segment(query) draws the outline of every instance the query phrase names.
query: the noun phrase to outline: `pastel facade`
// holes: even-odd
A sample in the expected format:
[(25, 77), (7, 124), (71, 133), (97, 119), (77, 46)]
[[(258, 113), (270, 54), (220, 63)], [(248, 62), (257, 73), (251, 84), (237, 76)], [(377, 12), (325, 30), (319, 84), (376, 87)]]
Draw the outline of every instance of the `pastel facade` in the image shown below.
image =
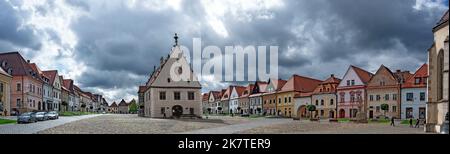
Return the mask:
[(118, 113), (121, 114), (128, 114), (129, 112), (129, 104), (126, 103), (124, 99), (122, 99), (120, 103), (118, 105)]
[(277, 101), (282, 99), (280, 98), (279, 100), (277, 92), (279, 92), (284, 85), (285, 85), (287, 81), (286, 80), (278, 79), (270, 79), (268, 82), (268, 83), (265, 90), (267, 92), (262, 95), (263, 101), (263, 110), (266, 115), (279, 115), (280, 112), (277, 112)]
[(337, 87), (339, 84), (341, 80), (337, 78), (333, 75), (331, 75), (328, 79), (318, 85), (314, 91), (311, 98), (314, 105), (316, 106), (318, 117), (323, 118), (336, 118), (337, 116)]
[(428, 51), (429, 72), (428, 85), (428, 97), (426, 119), (426, 131), (431, 132), (441, 132), (447, 117), (448, 120), (449, 94), (449, 51), (448, 47), (449, 27), (449, 12), (447, 11), (437, 24), (432, 31), (434, 35), (434, 42), (432, 46)]
[(338, 118), (357, 118), (359, 111), (365, 115), (367, 106), (366, 99), (366, 85), (373, 75), (373, 74), (362, 69), (354, 66), (350, 66), (344, 76), (337, 89), (338, 103)]
[(295, 100), (295, 104), (294, 108), (297, 109), (295, 119), (310, 118), (310, 114), (308, 110), (307, 112), (307, 106), (310, 105), (311, 105), (312, 99), (312, 93), (300, 93), (302, 94), (297, 94), (294, 96)]
[(414, 74), (414, 75), (407, 79), (405, 83), (402, 85), (401, 94), (401, 119), (409, 119), (411, 118), (416, 119), (425, 119), (426, 115), (427, 89), (426, 90), (427, 85), (428, 71), (428, 65), (424, 63)]
[(222, 94), (225, 90), (222, 90), (221, 92), (217, 91), (210, 91), (208, 97), (209, 95), (208, 102), (208, 108), (210, 108), (210, 110), (209, 114), (220, 114), (219, 108), (221, 105), (220, 106)]
[(262, 96), (265, 92), (266, 86), (269, 84), (266, 82), (257, 81), (256, 83), (255, 81), (255, 85), (251, 94), (249, 97), (250, 104), (249, 109), (250, 114), (256, 114), (261, 115), (263, 112), (263, 100)]
[[(370, 119), (377, 119), (381, 117), (392, 118), (396, 118), (396, 119), (401, 117), (401, 86), (406, 79), (413, 75), (408, 72), (404, 72), (398, 71), (394, 73), (388, 68), (382, 65), (368, 83), (367, 86), (367, 96), (368, 96), (367, 100), (368, 106), (367, 104), (368, 109), (367, 116)], [(382, 110), (381, 105), (383, 104), (388, 104), (388, 110)]]
[(49, 104), (50, 108), (50, 110), (59, 111), (61, 106), (61, 96), (62, 86), (62, 82), (59, 77), (58, 71), (56, 70), (51, 70), (49, 71), (43, 71), (43, 74), (49, 78), (49, 84), (53, 85), (52, 86), (52, 92), (51, 94), (52, 98), (52, 102), (53, 103)]
[(0, 67), (0, 116), (10, 116), (11, 110), (11, 101), (10, 97), (11, 93), (11, 86), (12, 76), (5, 71), (4, 71), (2, 67)]
[(238, 114), (240, 114), (242, 109), (240, 106), (239, 99), (241, 97), (242, 93), (245, 89), (245, 87), (239, 86), (232, 86), (232, 90), (230, 95), (229, 108), (229, 113)]
[(249, 96), (250, 96), (253, 90), (254, 86), (253, 84), (249, 84), (244, 90), (241, 95), (239, 99), (240, 114), (250, 114), (250, 100)]
[(10, 101), (11, 99), (10, 108), (10, 113), (17, 114), (29, 111), (38, 111), (40, 106), (42, 109), (42, 82), (37, 72), (33, 71), (30, 65), (30, 62), (25, 60), (18, 52), (10, 52), (6, 53), (0, 53), (0, 60), (2, 67), (6, 72), (12, 76), (11, 86), (11, 90)]
[(294, 108), (295, 106), (295, 99), (294, 99), (296, 94), (300, 94), (309, 93), (313, 92), (318, 85), (324, 81), (298, 75), (293, 75), (286, 83), (277, 94), (277, 107), (278, 115), (285, 117), (297, 117), (297, 112), (300, 108)]
[(218, 107), (220, 112), (222, 112), (224, 114), (230, 113), (229, 107), (230, 103), (230, 97), (233, 87), (231, 86), (229, 86), (225, 91), (222, 96), (221, 99), (220, 103)]

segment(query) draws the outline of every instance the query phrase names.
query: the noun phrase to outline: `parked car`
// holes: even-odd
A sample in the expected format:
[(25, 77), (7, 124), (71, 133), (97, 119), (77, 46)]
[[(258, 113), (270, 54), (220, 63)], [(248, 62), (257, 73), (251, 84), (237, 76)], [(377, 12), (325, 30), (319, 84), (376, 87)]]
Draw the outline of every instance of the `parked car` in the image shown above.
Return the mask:
[(59, 119), (59, 114), (55, 111), (49, 111), (51, 112), (47, 112), (46, 114), (48, 117), (48, 119), (54, 120), (55, 119)]
[(30, 123), (37, 122), (36, 115), (36, 113), (31, 112), (27, 112), (25, 113), (24, 113), (18, 116), (17, 123), (21, 124), (22, 123)]
[(48, 120), (48, 115), (46, 115), (46, 112), (36, 112), (36, 119), (39, 121), (43, 121)]

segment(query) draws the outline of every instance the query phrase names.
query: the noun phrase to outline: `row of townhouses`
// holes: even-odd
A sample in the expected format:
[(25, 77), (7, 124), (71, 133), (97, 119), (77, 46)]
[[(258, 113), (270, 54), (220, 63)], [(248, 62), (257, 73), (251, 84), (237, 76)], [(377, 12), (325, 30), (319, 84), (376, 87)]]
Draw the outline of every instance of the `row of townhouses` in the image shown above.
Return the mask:
[(57, 70), (52, 70), (44, 71), (40, 69), (36, 63), (31, 63), (30, 60), (25, 60), (19, 52), (0, 52), (0, 59), (0, 115), (6, 116), (15, 115), (26, 112), (35, 111), (86, 111), (90, 112), (105, 111), (108, 106), (108, 104), (102, 95), (94, 94), (82, 90), (76, 85), (75, 85), (73, 80), (64, 78)]
[(109, 113), (120, 114), (137, 114), (138, 110), (138, 107), (136, 101), (134, 99), (128, 103), (123, 99), (118, 103), (114, 102), (109, 106), (107, 110)]
[[(374, 74), (355, 66), (349, 66), (341, 80), (333, 75), (324, 81), (294, 74), (289, 80), (271, 79), (266, 82), (260, 81), (244, 86), (230, 86), (219, 91), (211, 91), (202, 95), (202, 108), (203, 114), (248, 114), (273, 115), (296, 118), (312, 117), (317, 118), (330, 118), (377, 119), (381, 118), (422, 119), (426, 120), (426, 130), (432, 132), (440, 132), (445, 121), (448, 121), (449, 67), (448, 38), (449, 31), (448, 10), (433, 29), (434, 37), (434, 43), (428, 50), (428, 64), (424, 64), (414, 72), (397, 70), (394, 72), (382, 64)], [(308, 106), (313, 106), (317, 109), (312, 113), (308, 111)]]

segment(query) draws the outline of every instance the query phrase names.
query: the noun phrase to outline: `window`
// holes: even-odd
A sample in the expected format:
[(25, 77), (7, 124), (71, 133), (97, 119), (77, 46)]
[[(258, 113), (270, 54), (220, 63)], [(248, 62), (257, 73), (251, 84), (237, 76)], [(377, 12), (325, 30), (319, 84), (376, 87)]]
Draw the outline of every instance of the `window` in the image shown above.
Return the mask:
[(315, 102), (316, 107), (317, 106), (319, 105), (318, 100), (315, 101)]
[(393, 100), (397, 100), (397, 94), (393, 94), (392, 97)]
[(377, 106), (376, 108), (376, 112), (379, 113), (380, 111), (380, 106)]
[(351, 85), (354, 86), (355, 84), (355, 80), (351, 80)]
[(279, 104), (281, 104), (281, 98), (278, 99)]
[(332, 98), (330, 101), (330, 105), (334, 105), (334, 100)]
[(180, 92), (174, 92), (174, 100), (180, 100), (181, 99)]
[(397, 106), (392, 106), (392, 112), (397, 112)]
[(385, 94), (385, 98), (384, 98), (387, 102), (389, 99), (389, 94)]
[(285, 105), (287, 102), (287, 97), (285, 97), (284, 99)]
[(347, 86), (350, 86), (350, 80), (347, 80)]
[(161, 94), (159, 96), (160, 100), (166, 100), (166, 92), (162, 92), (158, 93)]
[(321, 100), (321, 104), (319, 105), (323, 106), (324, 104), (324, 100)]
[(373, 95), (370, 95), (369, 98), (370, 101), (373, 101)]
[(21, 84), (19, 83), (16, 84), (16, 89), (17, 91), (21, 91)]
[(407, 93), (406, 96), (406, 100), (409, 101), (413, 101), (413, 96), (414, 98), (413, 93)]
[(320, 110), (320, 115), (323, 116), (324, 116), (324, 110)]
[(194, 92), (188, 92), (188, 100), (195, 100), (195, 96)]
[(420, 95), (420, 101), (425, 101), (426, 98), (424, 97), (426, 96), (425, 92), (421, 92)]
[(291, 101), (291, 97), (288, 98), (290, 104)]
[(16, 101), (17, 105), (19, 108), (22, 107), (21, 101), (22, 100), (18, 98)]
[(421, 78), (415, 78), (415, 82), (416, 86), (418, 84), (420, 84), (421, 80)]
[(380, 101), (381, 100), (381, 96), (380, 95), (376, 95), (376, 101)]
[(272, 100), (269, 100), (269, 104), (272, 104)]

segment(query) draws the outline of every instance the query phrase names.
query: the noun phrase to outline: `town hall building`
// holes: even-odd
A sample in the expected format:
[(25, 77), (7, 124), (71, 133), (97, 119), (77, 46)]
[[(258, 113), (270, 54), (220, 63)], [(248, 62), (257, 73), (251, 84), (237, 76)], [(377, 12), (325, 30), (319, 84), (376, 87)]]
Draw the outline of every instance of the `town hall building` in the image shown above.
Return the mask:
[[(178, 44), (178, 37), (175, 33), (175, 44), (167, 58), (161, 58), (160, 65), (159, 67), (155, 67), (146, 84), (146, 89), (144, 93), (144, 113), (145, 117), (160, 118), (179, 118), (184, 116), (197, 117), (201, 116), (202, 112), (202, 102), (201, 85), (198, 81), (183, 52)], [(182, 78), (182, 80), (175, 78), (173, 78), (174, 76)]]

